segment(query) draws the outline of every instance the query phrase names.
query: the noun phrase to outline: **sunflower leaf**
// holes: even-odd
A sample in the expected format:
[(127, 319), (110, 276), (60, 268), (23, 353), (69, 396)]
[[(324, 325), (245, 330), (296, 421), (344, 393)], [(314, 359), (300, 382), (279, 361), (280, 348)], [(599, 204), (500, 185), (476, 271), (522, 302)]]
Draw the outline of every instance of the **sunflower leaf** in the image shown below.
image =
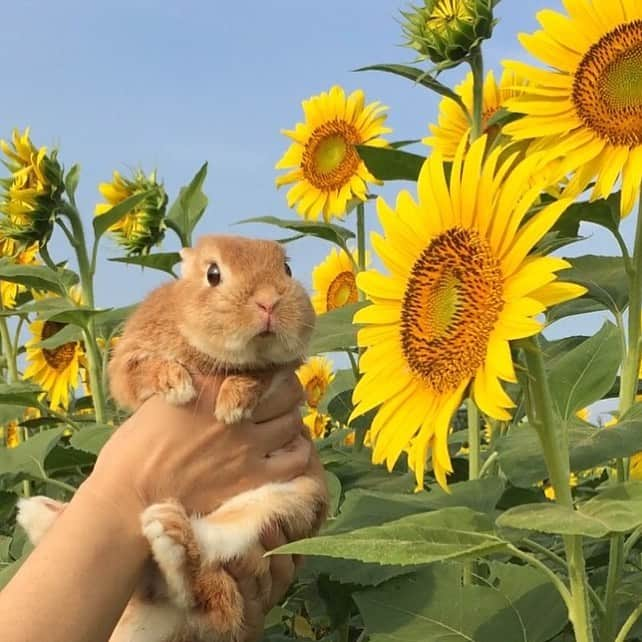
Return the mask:
[(315, 555), (377, 563), (385, 565), (417, 565), (449, 560), (459, 560), (476, 558), (503, 549), (507, 544), (492, 532), (492, 523), (489, 517), (462, 507), (453, 507), (426, 513), (411, 515), (377, 526), (372, 526), (334, 535), (322, 536), (290, 543), (275, 550), (279, 553)]
[(79, 183), (80, 175), (80, 165), (74, 164), (69, 170), (64, 178), (65, 190), (71, 202), (75, 204), (75, 194)]
[(109, 438), (113, 435), (113, 428), (103, 424), (93, 424), (95, 425), (84, 426), (81, 430), (74, 433), (71, 438), (71, 445), (77, 449), (97, 456), (100, 451)]
[(575, 412), (602, 398), (614, 384), (621, 360), (621, 345), (620, 330), (610, 322), (606, 322), (596, 334), (555, 360), (554, 367), (550, 369), (548, 376), (552, 395), (560, 417), (567, 421)]
[(46, 349), (51, 350), (60, 346), (66, 343), (75, 342), (79, 341), (82, 337), (82, 333), (77, 325), (70, 324), (65, 326), (48, 338), (33, 345), (32, 348)]
[(599, 538), (616, 533), (626, 533), (642, 525), (642, 482), (634, 481), (624, 483), (608, 488), (581, 505), (575, 510), (553, 503), (526, 504), (512, 508), (502, 514), (497, 520), (497, 526), (521, 530), (529, 530), (552, 534), (573, 535), (582, 535), (594, 538)]
[[(628, 457), (642, 450), (642, 404), (636, 404), (613, 426), (599, 428), (574, 418), (569, 422), (568, 432), (571, 472), (578, 472), (606, 464), (611, 460), (621, 457)], [(498, 452), (501, 468), (513, 485), (520, 487), (527, 487), (549, 476), (543, 459), (540, 442), (535, 429), (526, 423), (515, 428), (508, 434), (499, 439), (496, 446)]]
[(465, 110), (465, 106), (460, 96), (447, 86), (438, 81), (424, 70), (412, 66), (397, 64), (377, 64), (356, 69), (355, 71), (381, 71), (406, 78), (454, 101)]
[(358, 326), (352, 323), (353, 316), (365, 303), (361, 302), (346, 305), (317, 316), (315, 329), (310, 344), (309, 351), (311, 355), (347, 349), (356, 346)]
[(621, 313), (628, 304), (628, 281), (622, 257), (586, 255), (575, 257), (567, 258), (572, 267), (560, 273), (560, 278), (564, 281), (572, 282), (585, 286), (588, 291), (578, 300), (593, 300), (617, 314)]
[(77, 278), (73, 272), (61, 268), (55, 270), (43, 265), (25, 265), (15, 264), (5, 260), (0, 260), (0, 279), (22, 285), (26, 287), (55, 293), (61, 296), (66, 296), (66, 285), (72, 282), (73, 277)]
[(8, 449), (0, 449), (0, 475), (26, 475), (38, 479), (44, 479), (45, 461), (47, 456), (57, 444), (63, 433), (63, 428), (48, 429), (33, 436), (28, 440), (22, 442), (14, 448)]
[(110, 257), (109, 261), (122, 263), (141, 266), (143, 268), (147, 268), (159, 270), (167, 273), (175, 277), (177, 276), (172, 267), (181, 261), (180, 254), (176, 252), (159, 252), (145, 255), (141, 255), (111, 258)]
[(374, 147), (370, 147), (366, 145), (357, 145), (356, 149), (369, 170), (380, 181), (400, 180), (417, 181), (422, 166), (426, 158), (419, 155), (397, 149)]
[(189, 184), (180, 189), (178, 197), (170, 207), (166, 219), (167, 225), (177, 233), (184, 247), (191, 246), (193, 230), (203, 215), (208, 204), (208, 198), (202, 189), (207, 173), (208, 165), (206, 161), (198, 170)]
[(538, 570), (525, 566), (495, 562), (482, 562), (472, 584), (461, 583), (462, 569), (458, 564), (445, 564), (424, 568), (414, 574), (392, 580), (380, 586), (355, 593), (354, 598), (365, 624), (370, 642), (390, 642), (394, 640), (430, 642), (441, 642), (448, 640), (454, 642), (495, 642), (501, 641), (547, 642), (567, 624), (568, 618), (565, 606), (559, 594), (547, 577)]
[(138, 193), (127, 198), (102, 214), (98, 215), (93, 218), (93, 225), (95, 240), (96, 243), (100, 238), (108, 229), (119, 221), (150, 195), (153, 191), (150, 190)]
[(0, 384), (0, 407), (6, 404), (27, 407), (37, 405), (38, 397), (43, 391), (39, 386), (31, 383), (21, 382), (22, 383)]
[(307, 221), (287, 219), (282, 219), (271, 216), (264, 216), (246, 219), (239, 221), (239, 224), (250, 223), (263, 223), (294, 231), (301, 234), (318, 238), (331, 242), (337, 245), (342, 249), (346, 249), (346, 242), (354, 237), (354, 233), (347, 228), (338, 225), (317, 221)]

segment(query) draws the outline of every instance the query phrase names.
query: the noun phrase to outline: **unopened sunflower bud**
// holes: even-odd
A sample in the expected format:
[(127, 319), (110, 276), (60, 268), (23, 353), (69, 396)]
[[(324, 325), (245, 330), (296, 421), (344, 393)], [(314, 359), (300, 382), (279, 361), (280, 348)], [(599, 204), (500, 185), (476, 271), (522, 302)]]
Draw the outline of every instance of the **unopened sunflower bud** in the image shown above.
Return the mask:
[(495, 22), (492, 9), (497, 0), (424, 0), (423, 6), (412, 7), (410, 11), (402, 11), (405, 20), (402, 26), (407, 39), (406, 45), (417, 51), (424, 58), (429, 58), (434, 64), (450, 66), (463, 60), (481, 41), (490, 37)]
[(168, 199), (162, 183), (157, 182), (155, 171), (147, 176), (140, 170), (136, 170), (131, 179), (124, 178), (118, 171), (114, 171), (112, 183), (101, 183), (98, 188), (107, 202), (96, 205), (95, 215), (99, 216), (105, 213), (115, 206), (133, 195), (148, 192), (147, 197), (128, 213), (109, 228), (117, 243), (126, 250), (129, 255), (148, 254), (154, 246), (162, 241), (166, 229), (165, 214)]

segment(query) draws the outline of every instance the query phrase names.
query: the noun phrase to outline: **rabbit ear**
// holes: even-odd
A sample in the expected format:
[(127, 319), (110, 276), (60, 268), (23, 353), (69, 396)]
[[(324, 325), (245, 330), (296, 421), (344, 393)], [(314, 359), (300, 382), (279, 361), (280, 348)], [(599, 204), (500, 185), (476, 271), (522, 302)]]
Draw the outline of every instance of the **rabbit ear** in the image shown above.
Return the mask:
[(184, 247), (179, 252), (181, 259), (181, 273), (183, 277), (186, 277), (189, 273), (192, 267), (195, 256), (195, 252), (192, 248)]

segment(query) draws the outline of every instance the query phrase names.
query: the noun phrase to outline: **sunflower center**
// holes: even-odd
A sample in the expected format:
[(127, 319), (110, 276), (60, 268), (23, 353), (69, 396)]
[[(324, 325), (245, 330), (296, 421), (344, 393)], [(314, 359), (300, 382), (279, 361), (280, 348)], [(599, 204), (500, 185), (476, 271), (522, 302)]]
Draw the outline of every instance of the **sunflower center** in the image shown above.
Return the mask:
[(329, 285), (326, 298), (326, 306), (328, 311), (341, 307), (349, 303), (354, 303), (358, 301), (358, 292), (354, 273), (350, 271), (345, 271), (338, 274)]
[[(63, 371), (74, 359), (76, 344), (75, 342), (69, 342), (52, 349), (43, 348), (42, 352), (45, 360), (50, 367), (59, 372)], [(41, 335), (42, 340), (48, 339), (64, 328), (66, 324), (47, 320), (44, 324)]]
[(427, 246), (413, 266), (402, 304), (401, 336), (403, 353), (410, 368), (438, 393), (452, 390), (473, 376), (484, 360), (489, 337), (503, 307), (503, 281), (499, 264), (487, 242), (474, 230), (455, 227), (442, 233)]
[(575, 75), (572, 94), (572, 100), (581, 120), (601, 138), (614, 145), (636, 146), (642, 143), (642, 20), (637, 20), (620, 25), (606, 34), (587, 51), (577, 68)]
[(340, 119), (335, 119), (322, 124), (313, 131), (303, 151), (302, 168), (305, 178), (314, 186), (323, 190), (338, 189), (344, 186), (355, 173), (361, 160), (353, 146), (361, 142), (357, 131), (353, 125)]
[(308, 405), (312, 408), (316, 408), (323, 394), (325, 386), (323, 381), (318, 377), (312, 377), (305, 387), (306, 396)]

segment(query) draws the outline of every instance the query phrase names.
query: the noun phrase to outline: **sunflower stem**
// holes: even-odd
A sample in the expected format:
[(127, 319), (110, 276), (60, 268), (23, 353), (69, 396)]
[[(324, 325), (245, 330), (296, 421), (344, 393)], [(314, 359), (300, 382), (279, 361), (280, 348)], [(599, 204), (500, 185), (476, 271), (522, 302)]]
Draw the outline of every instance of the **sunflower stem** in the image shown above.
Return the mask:
[(482, 120), (483, 108), (483, 100), (484, 68), (481, 47), (477, 47), (470, 53), (469, 63), (472, 71), (473, 79), (473, 105), (470, 138), (470, 144), (482, 135), (483, 131), (483, 124)]
[[(627, 273), (629, 277), (629, 296), (627, 342), (621, 372), (618, 416), (622, 417), (633, 405), (638, 387), (640, 360), (641, 309), (642, 299), (642, 197), (638, 203), (638, 212), (632, 262)], [(609, 640), (613, 638), (615, 626), (616, 608), (616, 591), (624, 568), (625, 558), (624, 535), (613, 535), (610, 542), (609, 561), (605, 594), (606, 611), (600, 627), (600, 639)], [(615, 484), (626, 481), (629, 475), (629, 460), (620, 458), (616, 462), (616, 473)]]
[(366, 252), (365, 248), (366, 244), (365, 231), (365, 206), (363, 202), (359, 202), (356, 207), (357, 229), (357, 244), (358, 264), (358, 268), (360, 272), (365, 270), (366, 262)]
[[(536, 338), (532, 338), (522, 342), (524, 356), (529, 376), (530, 415), (529, 420), (536, 429), (541, 443), (550, 480), (554, 489), (557, 502), (573, 511), (573, 501), (569, 482), (570, 472), (568, 442), (565, 423), (556, 419), (553, 409), (553, 401), (545, 369), (542, 353)], [(593, 642), (593, 634), (587, 581), (583, 551), (583, 540), (581, 536), (564, 536), (564, 542), (571, 594), (569, 609), (569, 617), (574, 629), (576, 642)]]
[(469, 457), (469, 480), (479, 479), (480, 474), (480, 443), (479, 414), (478, 409), (472, 398), (467, 399), (467, 417), (468, 435)]
[(0, 317), (0, 353), (5, 355), (9, 383), (14, 383), (19, 381), (19, 375), (17, 366), (16, 353), (10, 337), (7, 321), (5, 317)]
[(631, 613), (622, 626), (616, 637), (614, 642), (625, 642), (629, 633), (639, 618), (642, 614), (642, 603), (640, 603)]
[[(70, 222), (73, 241), (70, 237), (70, 242), (76, 253), (83, 299), (83, 303), (89, 307), (94, 308), (94, 297), (93, 280), (95, 269), (94, 260), (90, 261), (87, 249), (87, 245), (82, 221), (78, 211), (71, 203), (65, 203), (64, 212)], [(88, 371), (92, 397), (95, 413), (96, 422), (104, 424), (106, 416), (106, 404), (101, 372), (102, 360), (96, 338), (94, 318), (90, 318), (83, 330), (86, 351), (89, 364)]]

